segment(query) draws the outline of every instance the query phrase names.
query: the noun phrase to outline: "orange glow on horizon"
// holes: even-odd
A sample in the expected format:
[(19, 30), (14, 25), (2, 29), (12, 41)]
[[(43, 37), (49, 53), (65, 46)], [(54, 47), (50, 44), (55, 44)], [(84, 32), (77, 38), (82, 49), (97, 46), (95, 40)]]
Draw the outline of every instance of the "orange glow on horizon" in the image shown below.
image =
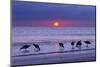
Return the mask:
[(58, 26), (61, 24), (58, 22), (53, 22), (53, 26), (57, 27)]

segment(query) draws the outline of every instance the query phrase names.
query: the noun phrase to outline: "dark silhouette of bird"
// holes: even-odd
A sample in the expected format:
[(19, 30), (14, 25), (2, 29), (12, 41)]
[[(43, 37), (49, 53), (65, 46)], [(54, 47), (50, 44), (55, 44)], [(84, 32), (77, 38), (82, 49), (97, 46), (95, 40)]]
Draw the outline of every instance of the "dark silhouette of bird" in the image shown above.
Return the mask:
[(71, 43), (72, 49), (74, 49), (75, 42), (73, 40)]
[(20, 48), (21, 50), (24, 49), (25, 50), (29, 48), (31, 45), (24, 45)]
[(33, 44), (33, 45), (37, 50), (35, 51), (40, 51), (40, 48), (38, 44)]
[(59, 46), (63, 48), (64, 48), (64, 44), (63, 43), (59, 43)]
[(81, 40), (77, 42), (76, 45), (77, 48), (81, 49), (82, 44)]
[(85, 41), (83, 42), (87, 44), (86, 46), (88, 49), (89, 46), (88, 45), (92, 43), (89, 41)]

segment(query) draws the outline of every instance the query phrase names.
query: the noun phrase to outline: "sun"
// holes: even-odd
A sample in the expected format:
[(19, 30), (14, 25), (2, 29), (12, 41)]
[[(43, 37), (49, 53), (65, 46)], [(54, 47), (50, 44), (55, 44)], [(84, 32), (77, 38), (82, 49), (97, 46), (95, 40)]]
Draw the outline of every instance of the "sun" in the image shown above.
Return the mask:
[(53, 26), (57, 27), (58, 25), (59, 27), (60, 23), (56, 21), (57, 22), (53, 22)]

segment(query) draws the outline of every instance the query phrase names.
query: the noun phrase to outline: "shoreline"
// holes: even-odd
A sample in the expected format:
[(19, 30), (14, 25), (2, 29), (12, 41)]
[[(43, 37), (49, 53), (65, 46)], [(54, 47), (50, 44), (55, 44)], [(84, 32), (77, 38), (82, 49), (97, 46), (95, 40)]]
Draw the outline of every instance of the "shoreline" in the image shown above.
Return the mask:
[(50, 41), (66, 41), (64, 40), (69, 41), (73, 40), (71, 41), (84, 40), (91, 40), (91, 41), (95, 40), (95, 35), (90, 36), (92, 35), (88, 36), (84, 36), (86, 35), (82, 36), (51, 36), (53, 37), (49, 36), (41, 37), (40, 36), (28, 37), (30, 36), (26, 37), (13, 37), (12, 39), (12, 43), (23, 42), (37, 42)]

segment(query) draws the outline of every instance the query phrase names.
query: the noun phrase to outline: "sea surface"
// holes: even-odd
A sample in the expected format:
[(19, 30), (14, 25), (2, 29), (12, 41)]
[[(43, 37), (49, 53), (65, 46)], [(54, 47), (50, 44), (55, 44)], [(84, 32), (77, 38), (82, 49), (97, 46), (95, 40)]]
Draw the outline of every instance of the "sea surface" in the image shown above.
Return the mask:
[(95, 27), (13, 27), (12, 31), (12, 35), (15, 36), (22, 36), (20, 37), (25, 36), (61, 36), (74, 35), (95, 35)]
[[(95, 61), (96, 57), (95, 49), (96, 45), (95, 40), (95, 28), (93, 27), (13, 27), (12, 30), (12, 64), (15, 65), (22, 65), (37, 64), (54, 63), (70, 62), (85, 61)], [(73, 38), (75, 43), (76, 45), (77, 41), (81, 40), (82, 43), (81, 50), (74, 45), (74, 49), (72, 49), (71, 43), (73, 40), (72, 40)], [(40, 51), (36, 51), (34, 46), (32, 46), (33, 43), (38, 44), (40, 48)], [(31, 46), (27, 49), (27, 53), (23, 48), (23, 50), (19, 49), (24, 46), (22, 45), (29, 45)], [(88, 44), (84, 43), (84, 40), (87, 40), (91, 42), (91, 44), (87, 46), (89, 46), (89, 48), (86, 47), (86, 45)], [(65, 48), (61, 48), (59, 45), (59, 42), (63, 43), (64, 47)], [(38, 42), (35, 41), (38, 40)], [(49, 40), (51, 39), (52, 41)], [(60, 38), (60, 42), (59, 40)], [(54, 41), (55, 40), (57, 41)]]
[(71, 38), (69, 37), (75, 36), (77, 36), (73, 38), (77, 38), (79, 36), (95, 36), (95, 27), (13, 27), (12, 30), (12, 40), (13, 42), (20, 41), (20, 42), (23, 41), (30, 41), (35, 39), (39, 40), (40, 39), (47, 39), (48, 41), (49, 38), (53, 38), (60, 39), (61, 38), (62, 39), (66, 37)]

